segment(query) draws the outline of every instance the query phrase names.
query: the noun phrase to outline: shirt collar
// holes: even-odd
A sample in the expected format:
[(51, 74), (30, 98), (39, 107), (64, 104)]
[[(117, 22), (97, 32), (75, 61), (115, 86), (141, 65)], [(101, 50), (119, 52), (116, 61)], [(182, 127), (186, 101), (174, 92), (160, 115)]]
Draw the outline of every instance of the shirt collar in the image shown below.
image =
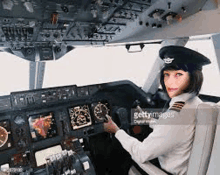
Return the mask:
[(194, 93), (184, 93), (182, 94), (181, 94), (172, 98), (169, 104), (169, 106), (172, 106), (175, 102), (180, 101), (186, 102), (187, 101), (196, 96), (196, 94)]

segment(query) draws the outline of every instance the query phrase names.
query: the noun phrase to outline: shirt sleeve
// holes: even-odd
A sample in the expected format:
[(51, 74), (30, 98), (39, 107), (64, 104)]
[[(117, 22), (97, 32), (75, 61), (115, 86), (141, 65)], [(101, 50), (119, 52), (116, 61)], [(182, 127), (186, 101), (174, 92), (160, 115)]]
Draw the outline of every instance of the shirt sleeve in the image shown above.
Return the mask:
[(171, 151), (180, 144), (181, 140), (184, 136), (183, 128), (179, 125), (155, 125), (153, 131), (146, 139), (141, 142), (135, 138), (128, 135), (125, 131), (121, 130), (118, 130), (115, 135), (115, 136), (119, 141), (122, 145), (124, 149), (128, 151), (132, 157), (132, 159), (136, 161), (137, 162), (143, 163), (147, 161), (155, 158), (166, 153)]

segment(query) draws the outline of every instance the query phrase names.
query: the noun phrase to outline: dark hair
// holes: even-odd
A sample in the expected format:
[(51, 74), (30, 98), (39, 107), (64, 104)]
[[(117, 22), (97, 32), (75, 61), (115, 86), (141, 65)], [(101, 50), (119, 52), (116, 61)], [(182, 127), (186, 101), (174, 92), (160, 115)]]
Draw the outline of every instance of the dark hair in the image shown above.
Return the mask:
[(188, 93), (186, 92), (192, 93), (196, 93), (194, 94), (198, 95), (200, 90), (203, 82), (203, 78), (202, 69), (200, 66), (199, 68), (194, 66), (193, 64), (172, 64), (170, 65), (165, 65), (162, 69), (160, 73), (160, 82), (164, 91), (167, 93), (166, 88), (164, 82), (164, 76), (163, 72), (166, 70), (182, 70), (189, 73), (190, 79), (190, 83), (188, 87), (184, 90), (184, 93)]

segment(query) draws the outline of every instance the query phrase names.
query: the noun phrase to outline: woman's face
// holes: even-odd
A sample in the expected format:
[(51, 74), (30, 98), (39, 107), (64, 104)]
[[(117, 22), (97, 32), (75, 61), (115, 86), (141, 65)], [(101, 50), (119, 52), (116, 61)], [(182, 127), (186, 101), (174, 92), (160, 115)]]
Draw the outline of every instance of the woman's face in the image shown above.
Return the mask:
[(170, 98), (172, 98), (183, 93), (183, 92), (188, 86), (190, 82), (190, 78), (189, 73), (182, 70), (166, 70), (163, 72), (164, 76), (164, 83), (168, 94)]

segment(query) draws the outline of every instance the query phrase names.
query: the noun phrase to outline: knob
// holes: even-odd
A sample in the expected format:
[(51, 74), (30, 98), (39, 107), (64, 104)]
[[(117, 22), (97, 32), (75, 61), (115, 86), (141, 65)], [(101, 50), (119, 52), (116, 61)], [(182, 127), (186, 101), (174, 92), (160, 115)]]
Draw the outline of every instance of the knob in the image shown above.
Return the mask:
[(16, 131), (17, 136), (19, 137), (23, 135), (24, 134), (24, 130), (21, 128), (17, 128)]
[(51, 37), (50, 36), (50, 33), (46, 33), (45, 36), (47, 38)]
[(54, 33), (53, 37), (54, 35), (54, 38), (58, 38), (59, 34), (58, 33)]
[(26, 144), (24, 140), (20, 140), (19, 142), (18, 140), (18, 147), (20, 148), (22, 148), (26, 147)]

